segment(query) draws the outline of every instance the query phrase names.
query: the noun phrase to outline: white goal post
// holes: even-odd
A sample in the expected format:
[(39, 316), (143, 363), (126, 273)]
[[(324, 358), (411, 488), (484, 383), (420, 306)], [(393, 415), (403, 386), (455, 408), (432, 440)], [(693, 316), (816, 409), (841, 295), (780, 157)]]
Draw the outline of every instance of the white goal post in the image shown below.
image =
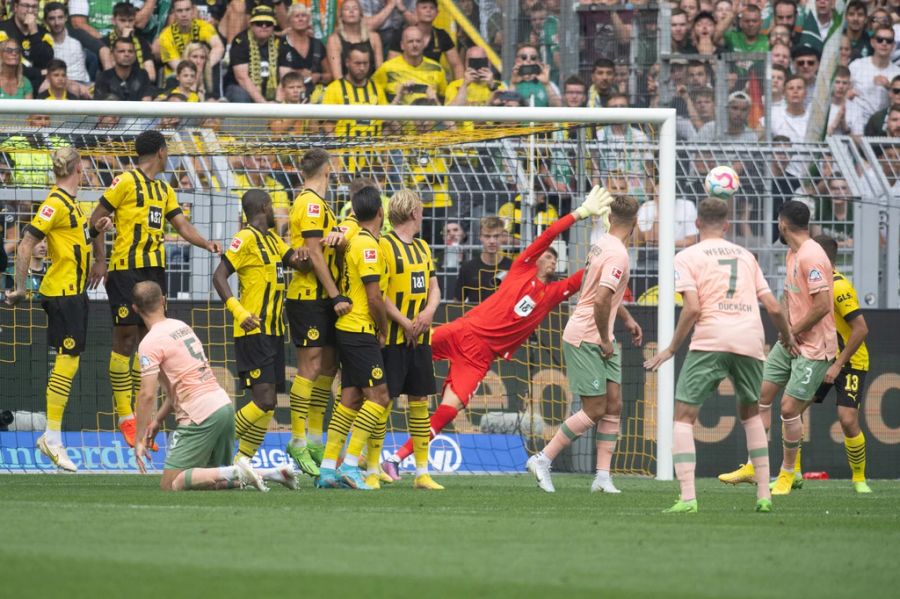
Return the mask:
[[(211, 118), (341, 120), (424, 121), (535, 123), (628, 124), (655, 125), (658, 129), (658, 219), (667, 226), (659, 226), (658, 261), (658, 348), (670, 344), (674, 330), (675, 301), (674, 284), (674, 250), (676, 183), (676, 113), (674, 109), (660, 108), (553, 108), (507, 107), (318, 105), (195, 103), (88, 101), (40, 102), (32, 100), (0, 100), (0, 115), (20, 115), (24, 116), (38, 113), (53, 116), (111, 116), (144, 118), (175, 117), (204, 119)], [(673, 467), (671, 446), (674, 404), (674, 362), (670, 359), (659, 369), (657, 383), (656, 479), (673, 480)]]

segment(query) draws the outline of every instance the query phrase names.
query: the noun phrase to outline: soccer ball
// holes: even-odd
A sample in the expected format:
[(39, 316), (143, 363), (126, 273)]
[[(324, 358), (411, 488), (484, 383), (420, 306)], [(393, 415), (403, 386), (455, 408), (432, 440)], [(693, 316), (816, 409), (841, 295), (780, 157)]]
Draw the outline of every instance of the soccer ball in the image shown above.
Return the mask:
[(719, 165), (710, 170), (706, 177), (704, 186), (706, 192), (709, 196), (724, 200), (730, 199), (739, 188), (740, 182), (737, 174), (731, 167)]

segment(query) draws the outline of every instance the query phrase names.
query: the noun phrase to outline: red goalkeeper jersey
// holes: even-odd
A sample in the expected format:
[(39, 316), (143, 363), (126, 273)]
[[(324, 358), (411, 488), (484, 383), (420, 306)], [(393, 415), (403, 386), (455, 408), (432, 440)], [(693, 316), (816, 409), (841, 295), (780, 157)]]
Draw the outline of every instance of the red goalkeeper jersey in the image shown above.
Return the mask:
[(496, 292), (461, 318), (465, 325), (478, 335), (495, 354), (507, 360), (538, 326), (547, 314), (561, 302), (580, 289), (583, 275), (583, 269), (563, 280), (545, 284), (538, 279), (536, 261), (550, 246), (555, 237), (570, 227), (576, 220), (573, 215), (569, 214), (551, 225), (518, 256)]

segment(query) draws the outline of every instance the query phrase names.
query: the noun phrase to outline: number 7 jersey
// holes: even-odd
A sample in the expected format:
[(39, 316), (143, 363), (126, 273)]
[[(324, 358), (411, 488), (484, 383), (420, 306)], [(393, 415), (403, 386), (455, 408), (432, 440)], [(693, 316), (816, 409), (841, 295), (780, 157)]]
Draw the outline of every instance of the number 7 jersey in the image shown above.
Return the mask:
[(165, 267), (164, 220), (170, 220), (182, 212), (173, 189), (167, 182), (149, 179), (138, 167), (116, 177), (100, 199), (100, 204), (115, 214), (116, 234), (108, 270), (129, 270), (152, 267)]

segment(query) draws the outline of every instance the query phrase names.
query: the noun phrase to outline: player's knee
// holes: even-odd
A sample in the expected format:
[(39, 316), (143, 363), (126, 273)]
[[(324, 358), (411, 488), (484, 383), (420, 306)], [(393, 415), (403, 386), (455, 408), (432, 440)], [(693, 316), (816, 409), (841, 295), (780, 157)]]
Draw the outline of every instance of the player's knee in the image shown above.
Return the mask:
[(113, 329), (113, 351), (122, 355), (129, 355), (135, 351), (138, 337), (137, 327), (131, 326), (120, 326)]
[(840, 409), (838, 414), (840, 425), (845, 436), (856, 436), (859, 430), (858, 417), (858, 411), (851, 408), (844, 409)]
[(270, 411), (275, 409), (277, 402), (277, 393), (274, 385), (266, 383), (268, 384), (265, 384), (254, 385), (252, 392), (254, 402), (262, 411)]

